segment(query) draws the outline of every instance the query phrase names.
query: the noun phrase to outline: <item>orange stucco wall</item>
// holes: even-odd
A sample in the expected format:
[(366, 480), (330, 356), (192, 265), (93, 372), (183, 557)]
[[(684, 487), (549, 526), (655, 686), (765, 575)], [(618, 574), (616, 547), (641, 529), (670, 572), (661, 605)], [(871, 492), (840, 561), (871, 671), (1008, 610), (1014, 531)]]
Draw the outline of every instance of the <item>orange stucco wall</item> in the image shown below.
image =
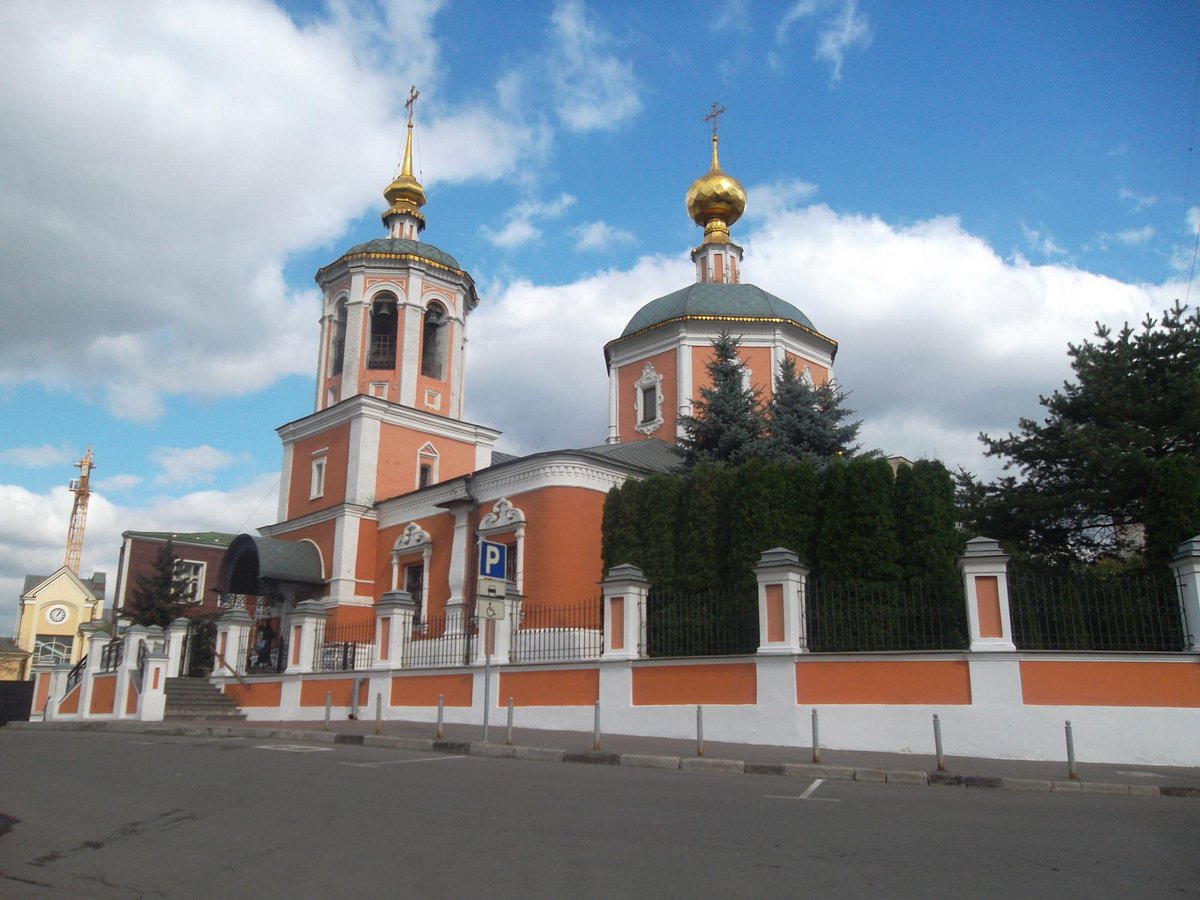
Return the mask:
[[(679, 399), (677, 372), (677, 350), (670, 350), (627, 364), (618, 371), (618, 427), (621, 440), (626, 442), (650, 438), (657, 438), (673, 442), (676, 431), (676, 421)], [(662, 411), (663, 423), (654, 433), (647, 435), (635, 430), (638, 423), (635, 383), (641, 378), (644, 365), (648, 362), (653, 366), (656, 374), (662, 376)]]
[(58, 712), (64, 714), (72, 714), (77, 713), (79, 709), (80, 691), (81, 686), (77, 684), (67, 696), (63, 699), (59, 705)]
[(333, 551), (336, 523), (332, 521), (327, 521), (275, 535), (278, 539), (291, 541), (310, 540), (316, 545), (320, 552), (324, 579), (331, 577), (330, 567), (333, 556)]
[(624, 634), (625, 630), (624, 609), (624, 597), (612, 597), (609, 603), (611, 618), (611, 640), (610, 649), (615, 650), (624, 649)]
[(359, 531), (356, 558), (356, 578), (368, 581), (374, 580), (375, 572), (375, 566), (377, 531), (377, 523), (370, 519), (360, 519), (359, 524)]
[(765, 587), (767, 631), (767, 641), (772, 642), (782, 642), (785, 638), (784, 607), (783, 586), (779, 584), (772, 584)]
[(397, 677), (392, 678), (391, 706), (436, 707), (439, 694), (443, 695), (445, 707), (469, 707), (472, 703), (473, 676), (468, 674), (457, 674), (453, 675)]
[(735, 705), (754, 704), (757, 700), (757, 673), (754, 663), (740, 664), (647, 666), (634, 668), (632, 675), (633, 706), (700, 704)]
[[(265, 683), (249, 683), (245, 685), (237, 683), (225, 683), (224, 692), (240, 707), (280, 707), (282, 682), (267, 682)], [(325, 701), (322, 693), (321, 704)]]
[(44, 713), (49, 694), (50, 678), (49, 673), (38, 673), (36, 677), (37, 681), (35, 689), (35, 693), (33, 707), (33, 712), (39, 714)]
[[(601, 523), (605, 494), (599, 491), (572, 487), (556, 487), (508, 496), (513, 504), (525, 513), (527, 521), (524, 558), (524, 588), (527, 606), (576, 605), (599, 596), (598, 582), (601, 576)], [(481, 517), (491, 510), (481, 508)]]
[(475, 471), (475, 448), (473, 444), (385, 423), (381, 426), (379, 455), (376, 478), (376, 498), (385, 499), (413, 491), (418, 487), (419, 469), (418, 460), (419, 450), (429, 442), (437, 452), (437, 481), (441, 482)]
[(112, 714), (115, 706), (116, 680), (118, 676), (113, 675), (98, 675), (93, 678), (88, 707), (91, 714)]
[(594, 704), (599, 698), (599, 670), (592, 669), (519, 672), (501, 672), (497, 705), (506, 706), (508, 697), (512, 697), (515, 706), (585, 706)]
[(803, 704), (919, 704), (966, 705), (971, 703), (970, 671), (965, 660), (931, 661), (885, 661), (805, 661), (796, 663), (796, 684), (797, 702)]
[[(339, 678), (335, 679), (309, 680), (302, 681), (300, 695), (300, 707), (324, 706), (327, 693), (331, 694), (333, 706), (348, 707), (353, 705), (353, 688), (354, 680), (350, 678)], [(358, 701), (359, 707), (367, 705), (368, 683), (364, 677), (360, 683)]]
[(1164, 707), (1200, 708), (1200, 664), (1190, 661), (1181, 663), (1124, 661), (1059, 661), (1023, 660), (1020, 664), (1023, 700), (1028, 705)]
[(802, 375), (805, 365), (809, 368), (814, 384), (818, 386), (825, 384), (829, 378), (829, 372), (827, 368), (796, 354), (789, 353), (786, 355), (794, 361), (797, 375)]
[[(288, 518), (292, 519), (343, 502), (345, 497), (350, 427), (350, 423), (343, 423), (321, 433), (295, 442), (293, 449), (288, 499)], [(314, 453), (327, 448), (323, 496), (310, 500), (311, 486), (311, 470)]]
[(1003, 636), (1003, 632), (999, 597), (998, 576), (975, 576), (975, 583), (980, 636), (986, 638), (997, 638)]
[[(419, 519), (415, 522), (429, 534), (434, 550), (430, 562), (428, 611), (430, 616), (443, 615), (445, 605), (449, 598), (449, 573), (450, 551), (453, 539), (453, 517), (450, 511), (434, 516)], [(379, 530), (377, 537), (374, 574), (375, 587), (374, 596), (377, 601), (391, 586), (392, 571), (391, 564), (391, 553), (395, 542), (409, 523), (405, 522), (401, 525)], [(421, 548), (401, 556), (401, 568), (413, 563), (420, 563), (423, 557)], [(402, 580), (399, 586), (403, 590)]]

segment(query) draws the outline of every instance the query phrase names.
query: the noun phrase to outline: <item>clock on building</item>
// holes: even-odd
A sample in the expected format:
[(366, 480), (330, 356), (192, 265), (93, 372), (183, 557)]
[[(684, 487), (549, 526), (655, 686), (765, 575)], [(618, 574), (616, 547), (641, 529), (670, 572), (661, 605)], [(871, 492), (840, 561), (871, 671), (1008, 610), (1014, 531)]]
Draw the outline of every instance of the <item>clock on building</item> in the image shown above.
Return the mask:
[(60, 606), (55, 606), (48, 609), (46, 613), (47, 619), (53, 624), (61, 624), (67, 619), (68, 613), (67, 608)]

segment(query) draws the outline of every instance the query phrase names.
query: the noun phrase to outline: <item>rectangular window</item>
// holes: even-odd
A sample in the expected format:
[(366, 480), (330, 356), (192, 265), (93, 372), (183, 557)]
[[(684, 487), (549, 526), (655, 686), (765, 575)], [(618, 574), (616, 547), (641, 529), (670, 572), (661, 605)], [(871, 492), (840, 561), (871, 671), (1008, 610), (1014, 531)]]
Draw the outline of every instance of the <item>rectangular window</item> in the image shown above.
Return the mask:
[(641, 422), (646, 423), (655, 421), (658, 417), (657, 408), (657, 389), (654, 385), (642, 388), (642, 409)]
[(182, 560), (176, 560), (176, 571), (188, 584), (188, 592), (187, 603), (200, 603), (203, 599), (205, 564), (201, 562)]
[(517, 578), (517, 547), (516, 543), (506, 545), (505, 572), (505, 580), (512, 584), (516, 584)]
[(65, 664), (70, 662), (73, 645), (73, 636), (67, 635), (46, 635), (38, 634), (35, 638), (32, 663), (36, 665), (52, 665)]
[(310, 483), (310, 499), (316, 499), (322, 497), (324, 493), (324, 487), (326, 467), (326, 457), (324, 455), (313, 458)]
[(424, 565), (419, 563), (406, 566), (404, 570), (404, 589), (416, 600), (416, 611), (414, 617), (414, 625), (419, 625), (422, 621), (423, 597)]
[(427, 487), (432, 483), (433, 475), (433, 468), (431, 463), (420, 463), (419, 476), (419, 488), (423, 489)]

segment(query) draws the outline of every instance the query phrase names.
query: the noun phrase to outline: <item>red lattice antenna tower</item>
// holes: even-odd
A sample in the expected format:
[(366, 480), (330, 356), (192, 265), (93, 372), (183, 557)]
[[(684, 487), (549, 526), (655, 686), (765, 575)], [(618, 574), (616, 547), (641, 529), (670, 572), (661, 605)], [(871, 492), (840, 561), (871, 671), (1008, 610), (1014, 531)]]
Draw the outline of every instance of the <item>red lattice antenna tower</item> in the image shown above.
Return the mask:
[(67, 538), (65, 566), (77, 575), (81, 556), (90, 490), (89, 483), (91, 470), (94, 466), (94, 459), (91, 445), (84, 456), (76, 465), (81, 471), (80, 477), (70, 482), (69, 489), (75, 496)]

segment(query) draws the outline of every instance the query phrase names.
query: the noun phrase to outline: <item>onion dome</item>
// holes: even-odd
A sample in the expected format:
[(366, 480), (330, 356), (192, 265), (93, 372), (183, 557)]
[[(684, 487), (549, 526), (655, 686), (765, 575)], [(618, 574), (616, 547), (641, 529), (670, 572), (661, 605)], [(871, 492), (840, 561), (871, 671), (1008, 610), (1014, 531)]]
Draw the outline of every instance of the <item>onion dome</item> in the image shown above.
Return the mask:
[(746, 207), (746, 192), (739, 181), (720, 170), (718, 158), (718, 137), (714, 134), (712, 138), (712, 163), (709, 172), (693, 182), (686, 195), (686, 205), (689, 216), (699, 225), (705, 228), (704, 243), (724, 243), (729, 241), (729, 227), (741, 217)]
[(410, 111), (404, 154), (400, 172), (384, 191), (384, 196), (390, 207), (381, 215), (385, 225), (389, 225), (389, 220), (394, 216), (410, 216), (417, 220), (417, 231), (424, 229), (424, 218), (418, 209), (426, 203), (426, 196), (422, 186), (412, 173), (412, 135), (413, 125)]

